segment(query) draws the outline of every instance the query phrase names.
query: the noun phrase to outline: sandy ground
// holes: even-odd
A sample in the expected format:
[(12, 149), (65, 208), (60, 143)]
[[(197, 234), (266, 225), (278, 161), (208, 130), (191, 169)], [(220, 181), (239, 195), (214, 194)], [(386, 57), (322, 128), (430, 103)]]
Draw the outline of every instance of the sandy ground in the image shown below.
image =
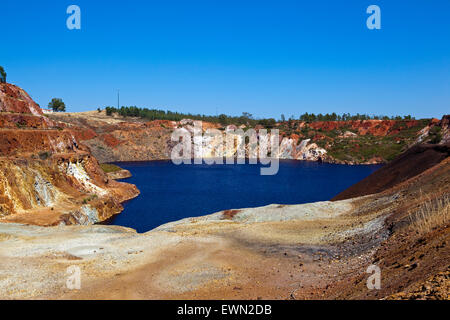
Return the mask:
[[(354, 208), (354, 200), (289, 206), (273, 205), (261, 208), (237, 210), (232, 219), (223, 212), (200, 218), (187, 219), (162, 226), (145, 234), (138, 234), (127, 228), (108, 226), (79, 226), (46, 228), (13, 224), (0, 224), (0, 298), (53, 299), (220, 299), (224, 298), (261, 299), (320, 298), (331, 283), (345, 279), (350, 274), (365, 272), (374, 249), (385, 237), (383, 212), (367, 212), (363, 214)], [(74, 265), (80, 267), (82, 284), (80, 290), (69, 290), (66, 285), (68, 277), (67, 268)], [(342, 241), (350, 238), (354, 244), (343, 246)], [(369, 201), (364, 198), (357, 201)]]

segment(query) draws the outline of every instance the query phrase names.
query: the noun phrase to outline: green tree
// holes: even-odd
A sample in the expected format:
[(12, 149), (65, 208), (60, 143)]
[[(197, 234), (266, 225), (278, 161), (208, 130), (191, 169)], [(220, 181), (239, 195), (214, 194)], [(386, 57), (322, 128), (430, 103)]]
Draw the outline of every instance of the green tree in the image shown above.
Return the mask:
[(105, 109), (106, 110), (106, 114), (107, 116), (111, 116), (115, 110), (115, 108), (107, 106)]
[(55, 112), (64, 112), (66, 111), (66, 107), (64, 102), (59, 98), (53, 98), (49, 104), (49, 108), (50, 108)]
[(219, 122), (223, 125), (227, 125), (228, 123), (228, 117), (224, 114), (222, 114), (218, 116), (218, 118)]
[(246, 112), (242, 112), (242, 117), (243, 117), (249, 120), (253, 118), (253, 115), (250, 113)]
[(0, 83), (6, 83), (6, 79), (7, 75), (3, 67), (1, 65), (0, 68)]

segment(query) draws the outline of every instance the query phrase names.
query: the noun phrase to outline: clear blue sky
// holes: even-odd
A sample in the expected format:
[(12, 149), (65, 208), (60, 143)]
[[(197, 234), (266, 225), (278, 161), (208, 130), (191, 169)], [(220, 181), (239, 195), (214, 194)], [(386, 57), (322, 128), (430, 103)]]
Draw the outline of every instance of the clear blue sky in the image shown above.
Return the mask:
[[(0, 53), (0, 63), (8, 72), (8, 81), (24, 88), (43, 107), (54, 97), (64, 98), (69, 111), (83, 111), (116, 104), (116, 90), (121, 89), (121, 105), (168, 109), (175, 111), (210, 114), (223, 113), (239, 116), (244, 110), (260, 117), (299, 116), (303, 112), (328, 113), (410, 114), (417, 117), (437, 117), (450, 112), (450, 0), (369, 0), (290, 1), (204, 0), (163, 1), (45, 0), (34, 1), (2, 0), (0, 10), (2, 31)], [(72, 32), (66, 28), (66, 9), (72, 3), (81, 7), (82, 30)], [(382, 30), (368, 30), (366, 26), (366, 8), (373, 3), (381, 6)]]

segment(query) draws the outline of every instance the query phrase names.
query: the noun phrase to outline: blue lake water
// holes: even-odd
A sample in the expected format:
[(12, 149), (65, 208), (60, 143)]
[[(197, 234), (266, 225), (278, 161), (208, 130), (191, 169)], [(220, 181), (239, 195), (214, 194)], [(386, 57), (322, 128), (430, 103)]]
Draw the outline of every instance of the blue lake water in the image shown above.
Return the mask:
[(133, 177), (122, 180), (136, 185), (142, 193), (139, 197), (124, 203), (124, 211), (110, 220), (108, 223), (132, 228), (140, 232), (146, 232), (165, 223), (189, 217), (201, 216), (228, 209), (255, 207), (271, 204), (297, 204), (328, 200), (348, 187), (361, 180), (379, 168), (379, 165), (365, 165), (353, 166), (290, 160), (281, 160), (278, 174), (271, 176), (260, 176), (260, 165), (175, 165), (170, 161), (132, 162), (122, 162), (117, 164), (133, 173)]

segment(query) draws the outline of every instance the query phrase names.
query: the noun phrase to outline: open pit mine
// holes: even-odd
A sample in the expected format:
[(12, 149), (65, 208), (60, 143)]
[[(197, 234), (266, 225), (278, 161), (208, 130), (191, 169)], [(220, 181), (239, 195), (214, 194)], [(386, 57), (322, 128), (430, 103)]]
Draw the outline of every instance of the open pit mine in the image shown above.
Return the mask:
[[(191, 126), (193, 122), (147, 121), (107, 116), (101, 112), (44, 115), (25, 91), (14, 85), (2, 83), (0, 87), (0, 299), (447, 299), (450, 290), (449, 211), (450, 162), (449, 115), (440, 120), (395, 122), (376, 120), (344, 123), (285, 123), (278, 126), (284, 137), (280, 151), (281, 158), (349, 163), (388, 163), (373, 174), (329, 201), (297, 205), (271, 205), (259, 208), (236, 208), (206, 216), (169, 223), (142, 234), (128, 228), (97, 224), (121, 212), (123, 202), (140, 194), (135, 186), (116, 181), (99, 167), (99, 162), (168, 159), (174, 145), (170, 138), (174, 128)], [(363, 145), (382, 142), (399, 151), (390, 161), (380, 155), (359, 156), (358, 151)], [(81, 287), (77, 290), (69, 289), (66, 284), (68, 267), (76, 266), (81, 271)], [(368, 268), (375, 264), (381, 271), (381, 288), (368, 290)], [(439, 143), (429, 143), (429, 136), (438, 126), (442, 138)], [(222, 126), (215, 124), (204, 124), (204, 128)], [(401, 151), (397, 145), (406, 146)]]

